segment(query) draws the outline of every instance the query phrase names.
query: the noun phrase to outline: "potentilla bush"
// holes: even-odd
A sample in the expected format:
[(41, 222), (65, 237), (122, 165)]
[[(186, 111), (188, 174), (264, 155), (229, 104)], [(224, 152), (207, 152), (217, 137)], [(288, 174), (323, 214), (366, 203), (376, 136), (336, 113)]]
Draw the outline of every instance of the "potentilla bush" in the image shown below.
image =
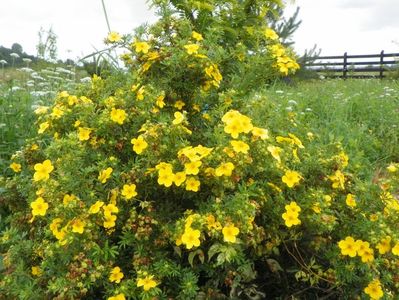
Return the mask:
[(133, 37), (111, 33), (106, 40), (113, 47), (123, 47), (128, 51), (122, 56), (130, 71), (102, 78), (94, 75), (89, 86), (82, 86), (74, 95), (62, 90), (54, 100), (54, 106), (37, 108), (37, 136), (12, 157), (11, 169), (16, 173), (6, 181), (1, 203), (11, 212), (0, 241), (3, 264), (0, 287), (3, 299), (250, 299), (327, 296), (339, 298), (368, 297), (375, 299), (396, 295), (399, 246), (397, 228), (399, 205), (395, 196), (398, 186), (398, 165), (393, 163), (373, 182), (363, 182), (347, 170), (350, 159), (338, 143), (319, 148), (312, 146), (318, 139), (317, 132), (311, 133), (290, 114), (283, 120), (281, 128), (268, 128), (267, 115), (262, 119), (252, 117), (248, 104), (267, 106), (255, 91), (262, 80), (271, 80), (294, 72), (298, 66), (288, 50), (281, 45), (275, 32), (267, 26), (266, 17), (276, 6), (275, 1), (166, 1), (152, 1), (162, 16), (156, 24), (138, 29)]

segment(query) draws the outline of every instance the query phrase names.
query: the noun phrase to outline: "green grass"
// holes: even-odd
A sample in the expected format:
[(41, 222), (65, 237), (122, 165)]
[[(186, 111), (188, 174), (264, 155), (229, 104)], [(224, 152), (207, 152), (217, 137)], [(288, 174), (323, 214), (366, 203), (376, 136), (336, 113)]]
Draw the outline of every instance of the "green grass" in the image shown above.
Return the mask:
[(65, 89), (69, 91), (74, 89), (77, 81), (87, 75), (86, 71), (80, 70), (69, 73), (70, 66), (62, 65), (56, 65), (44, 62), (36, 64), (32, 64), (30, 71), (13, 68), (8, 68), (0, 69), (0, 172), (0, 177), (3, 173), (7, 174), (11, 172), (8, 168), (12, 154), (23, 146), (26, 139), (34, 136), (37, 130), (35, 123), (34, 107), (38, 105), (51, 105), (52, 99), (57, 92)]
[(270, 115), (270, 109), (274, 108), (274, 113), (267, 120), (269, 126), (273, 131), (278, 132), (280, 127), (287, 127), (282, 122), (288, 118), (280, 115), (287, 115), (290, 111), (296, 114), (297, 126), (291, 125), (293, 132), (307, 131), (312, 131), (316, 136), (314, 147), (340, 142), (352, 161), (352, 165), (358, 170), (371, 170), (363, 176), (371, 176), (380, 167), (391, 161), (399, 162), (399, 81), (371, 79), (354, 80), (331, 80), (302, 82), (295, 86), (285, 86), (277, 85), (263, 92), (266, 99), (270, 104), (264, 106), (268, 113), (259, 109), (256, 113)]
[(0, 169), (4, 170), (7, 168), (11, 154), (20, 148), (24, 144), (25, 140), (33, 135), (36, 131), (35, 125), (33, 126), (35, 118), (32, 108), (32, 98), (29, 93), (24, 91), (6, 92), (3, 91), (0, 98), (0, 141), (1, 139), (0, 148)]

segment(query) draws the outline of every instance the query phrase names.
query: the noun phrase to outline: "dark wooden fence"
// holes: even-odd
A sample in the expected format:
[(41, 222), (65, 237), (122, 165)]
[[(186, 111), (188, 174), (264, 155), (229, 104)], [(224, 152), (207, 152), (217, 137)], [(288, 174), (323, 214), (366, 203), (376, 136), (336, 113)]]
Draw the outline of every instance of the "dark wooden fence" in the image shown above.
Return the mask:
[(354, 78), (382, 78), (387, 76), (383, 73), (399, 67), (399, 53), (392, 53), (386, 54), (382, 50), (380, 54), (354, 55), (348, 55), (346, 51), (343, 56), (320, 56), (311, 62), (305, 64), (306, 68), (317, 72), (327, 77)]

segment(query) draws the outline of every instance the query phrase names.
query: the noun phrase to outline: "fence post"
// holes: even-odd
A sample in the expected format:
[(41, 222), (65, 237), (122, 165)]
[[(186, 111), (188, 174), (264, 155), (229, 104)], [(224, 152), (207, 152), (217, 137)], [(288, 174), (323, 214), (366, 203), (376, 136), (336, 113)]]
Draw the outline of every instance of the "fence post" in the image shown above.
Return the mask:
[(343, 65), (343, 78), (346, 79), (347, 77), (347, 52), (345, 52), (344, 55), (343, 60), (344, 58)]
[(383, 76), (384, 69), (383, 67), (384, 51), (383, 49), (380, 54), (380, 76), (379, 76), (382, 80)]

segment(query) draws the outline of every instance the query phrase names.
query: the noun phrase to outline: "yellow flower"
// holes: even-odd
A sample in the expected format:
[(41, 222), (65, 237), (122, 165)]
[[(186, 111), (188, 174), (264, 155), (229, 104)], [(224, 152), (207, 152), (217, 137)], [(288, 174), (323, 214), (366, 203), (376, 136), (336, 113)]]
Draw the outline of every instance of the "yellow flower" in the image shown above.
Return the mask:
[(51, 114), (55, 119), (57, 119), (61, 118), (61, 117), (64, 113), (64, 111), (58, 107), (54, 107)]
[(369, 243), (365, 241), (360, 240), (356, 240), (357, 248), (357, 255), (359, 256), (363, 256), (364, 254), (370, 247)]
[(31, 269), (31, 274), (34, 276), (40, 276), (42, 273), (42, 271), (39, 266), (32, 266)]
[(175, 112), (174, 115), (175, 119), (171, 122), (175, 125), (177, 125), (183, 122), (184, 118), (184, 115), (180, 112)]
[(153, 279), (154, 277), (153, 275), (149, 275), (144, 278), (138, 278), (137, 283), (137, 287), (143, 287), (144, 291), (147, 291), (151, 289), (152, 288), (156, 287), (159, 284)]
[(72, 96), (68, 96), (68, 105), (72, 106), (78, 103), (78, 99), (77, 96), (71, 95)]
[(139, 53), (147, 54), (150, 48), (149, 44), (146, 42), (137, 42), (137, 41), (133, 43), (134, 48), (135, 46), (135, 50), (138, 54)]
[(112, 108), (110, 115), (112, 121), (117, 123), (121, 125), (123, 124), (125, 119), (126, 119), (127, 114), (126, 114), (125, 110), (121, 109), (118, 109)]
[(115, 215), (108, 214), (110, 215), (105, 215), (104, 218), (103, 227), (107, 229), (115, 227), (116, 223), (115, 222), (117, 218)]
[(377, 244), (376, 247), (379, 251), (380, 254), (384, 254), (390, 251), (391, 249), (391, 237), (389, 236), (387, 236), (381, 240), (380, 243)]
[(200, 185), (200, 181), (195, 179), (196, 178), (191, 177), (187, 179), (185, 185), (186, 183), (186, 190), (189, 191), (197, 192), (199, 189)]
[(394, 165), (396, 164), (391, 163), (387, 168), (388, 171), (393, 173), (394, 172), (395, 172), (399, 169)]
[(118, 33), (114, 31), (112, 31), (108, 34), (107, 38), (107, 41), (111, 43), (115, 43), (120, 41), (121, 39), (121, 35)]
[(49, 128), (50, 124), (50, 123), (46, 121), (46, 122), (41, 123), (39, 126), (39, 128), (38, 133), (41, 134), (47, 130)]
[(180, 186), (186, 179), (186, 173), (184, 172), (177, 172), (174, 176), (173, 180), (176, 186)]
[(113, 204), (114, 203), (110, 203), (102, 207), (104, 211), (104, 216), (109, 216), (113, 213), (118, 213), (119, 211), (118, 207)]
[(366, 248), (365, 250), (364, 248), (363, 255), (362, 253), (361, 258), (362, 262), (366, 263), (370, 262), (374, 260), (374, 250), (370, 248)]
[(235, 168), (233, 163), (229, 162), (222, 164), (215, 169), (215, 174), (217, 177), (224, 176), (231, 176), (234, 169)]
[(141, 135), (137, 138), (138, 139), (134, 138), (131, 140), (131, 144), (133, 144), (133, 151), (138, 154), (141, 154), (148, 146), (148, 144), (144, 139), (142, 135)]
[(118, 294), (119, 295), (109, 297), (107, 300), (126, 300), (125, 295), (122, 293)]
[(274, 146), (268, 146), (267, 149), (271, 154), (273, 158), (277, 160), (279, 162), (277, 163), (281, 163), (280, 153), (282, 152), (282, 148)]
[(30, 148), (31, 151), (35, 151), (39, 149), (39, 146), (37, 144), (33, 144)]
[(108, 167), (108, 168), (99, 172), (98, 180), (102, 183), (106, 183), (106, 181), (110, 178), (111, 174), (113, 171), (114, 170), (110, 167)]
[(179, 100), (175, 102), (174, 107), (178, 109), (178, 110), (182, 110), (182, 109), (185, 105), (185, 103), (181, 100)]
[(369, 283), (367, 287), (364, 290), (365, 293), (370, 296), (371, 299), (376, 300), (380, 299), (384, 295), (383, 290), (382, 290), (380, 281), (377, 279)]
[(155, 166), (155, 169), (159, 171), (164, 171), (173, 172), (173, 166), (169, 163), (161, 162)]
[(50, 175), (49, 175), (53, 170), (54, 168), (50, 160), (46, 160), (42, 162), (44, 163), (39, 163), (35, 164), (34, 169), (35, 171), (33, 179), (34, 181), (47, 180), (48, 180)]
[(38, 197), (35, 201), (30, 204), (30, 205), (32, 209), (32, 215), (35, 216), (45, 216), (46, 212), (48, 208), (48, 205), (42, 197)]
[(312, 209), (315, 213), (320, 214), (321, 212), (320, 203), (318, 202), (316, 202), (312, 205)]
[(392, 249), (392, 253), (397, 256), (399, 256), (399, 243), (398, 241)]
[(286, 211), (286, 212), (282, 214), (282, 217), (285, 222), (285, 224), (287, 227), (291, 227), (294, 225), (298, 225), (302, 223), (298, 217), (298, 213), (296, 213), (292, 211)]
[(171, 170), (172, 169), (160, 169), (159, 172), (157, 181), (159, 185), (163, 185), (166, 187), (170, 187), (172, 184), (175, 176)]
[(165, 105), (165, 101), (164, 103), (165, 96), (163, 95), (159, 95), (161, 96), (158, 96), (156, 100), (156, 104), (159, 108), (163, 108)]
[(85, 222), (79, 219), (72, 221), (72, 232), (73, 232), (81, 234), (84, 232)]
[(348, 193), (346, 197), (346, 203), (349, 207), (354, 208), (352, 207), (356, 207), (357, 204), (356, 203), (355, 195), (353, 195), (349, 193)]
[(197, 175), (199, 172), (199, 168), (202, 164), (202, 162), (200, 161), (191, 161), (193, 162), (185, 163), (185, 171), (186, 175)]
[(188, 44), (184, 46), (184, 47), (189, 55), (198, 53), (199, 45), (195, 44)]
[(129, 184), (131, 185), (125, 184), (123, 187), (122, 191), (122, 195), (128, 200), (136, 196), (137, 196), (136, 187), (136, 185), (134, 184)]
[(249, 149), (250, 149), (249, 145), (244, 142), (240, 141), (234, 141), (234, 140), (229, 143), (233, 146), (233, 150), (237, 153), (242, 153), (247, 154)]
[(201, 34), (195, 31), (192, 32), (192, 36), (196, 41), (200, 41), (204, 39), (203, 38)]
[(264, 140), (269, 138), (269, 133), (267, 129), (265, 129), (257, 127), (253, 127), (252, 131), (251, 131), (253, 136), (255, 137), (259, 137), (260, 139)]
[(339, 241), (338, 245), (341, 250), (341, 254), (343, 255), (347, 255), (351, 257), (355, 257), (359, 246), (351, 236), (347, 236), (344, 240)]
[(49, 108), (50, 107), (44, 106), (39, 106), (39, 107), (35, 109), (34, 113), (40, 115), (38, 114), (43, 114), (47, 112)]
[(78, 130), (78, 137), (80, 141), (85, 141), (90, 139), (90, 135), (92, 131), (92, 129), (84, 127), (79, 127)]
[(187, 249), (191, 249), (193, 247), (197, 247), (200, 245), (200, 241), (199, 239), (200, 235), (200, 231), (198, 230), (194, 230), (190, 227), (186, 227), (184, 232), (181, 238), (182, 243), (185, 244)]
[(328, 177), (332, 182), (332, 187), (336, 189), (340, 188), (341, 189), (343, 190), (345, 187), (344, 188), (345, 179), (344, 174), (339, 170), (338, 170), (332, 175), (328, 176)]
[(89, 214), (95, 214), (99, 212), (101, 207), (104, 205), (104, 202), (100, 201), (95, 201), (97, 202), (93, 204), (89, 209)]
[(285, 206), (285, 208), (287, 212), (291, 212), (294, 213), (299, 214), (299, 213), (301, 210), (300, 205), (299, 207), (295, 201), (291, 201), (290, 204)]
[(143, 85), (142, 88), (141, 86), (137, 92), (136, 98), (140, 101), (144, 99), (145, 88)]
[(225, 226), (223, 227), (222, 232), (224, 240), (225, 241), (231, 243), (235, 243), (236, 241), (236, 237), (239, 233), (239, 228), (235, 227), (234, 224), (229, 224), (231, 225)]
[(301, 174), (295, 171), (287, 170), (284, 176), (282, 176), (282, 182), (283, 182), (290, 188), (294, 187), (297, 183), (298, 184), (301, 178)]
[(13, 162), (14, 163), (11, 163), (9, 167), (16, 173), (21, 172), (21, 166), (22, 168), (21, 164)]
[(279, 37), (275, 31), (273, 29), (267, 28), (264, 33), (266, 38), (267, 38), (271, 40), (277, 40)]
[(60, 218), (57, 218), (53, 219), (53, 220), (49, 226), (50, 229), (53, 233), (58, 231), (58, 228), (61, 223), (62, 223), (62, 219)]
[(111, 270), (109, 278), (110, 282), (120, 283), (121, 280), (124, 276), (123, 271), (122, 273), (120, 267), (115, 267)]
[(63, 198), (63, 205), (66, 206), (72, 201), (74, 201), (76, 198), (76, 196), (72, 194), (71, 195), (67, 194), (65, 194)]

